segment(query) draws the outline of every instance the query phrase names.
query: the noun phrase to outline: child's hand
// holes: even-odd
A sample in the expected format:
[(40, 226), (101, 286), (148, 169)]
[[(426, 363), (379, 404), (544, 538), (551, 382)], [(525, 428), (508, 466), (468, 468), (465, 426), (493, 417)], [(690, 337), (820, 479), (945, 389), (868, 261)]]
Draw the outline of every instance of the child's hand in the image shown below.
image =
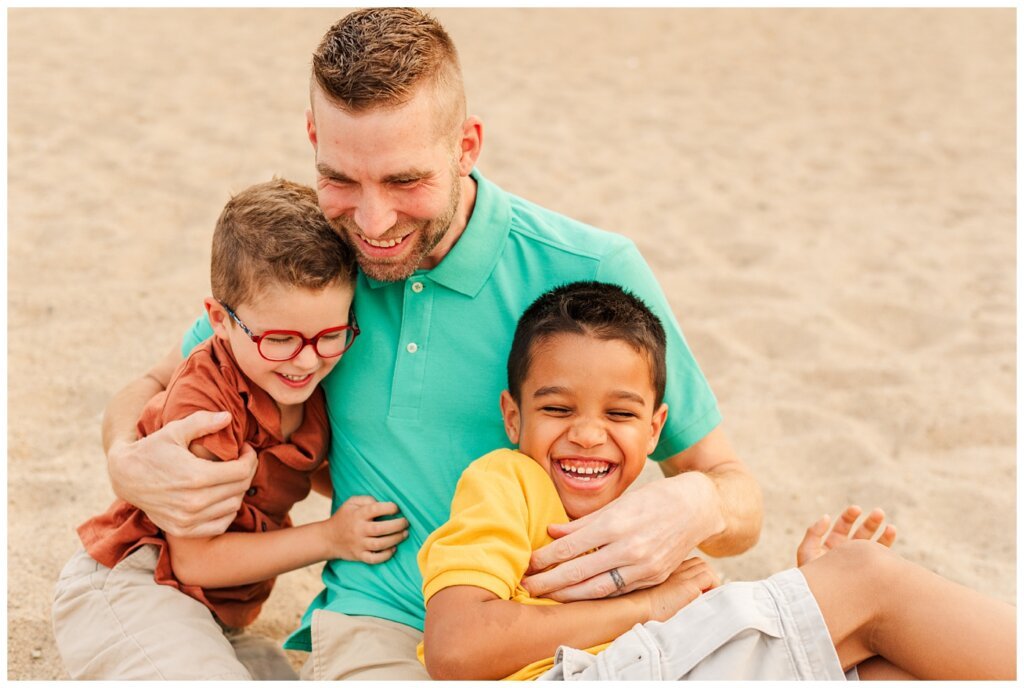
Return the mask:
[(392, 557), (398, 544), (405, 540), (408, 535), (408, 521), (402, 517), (378, 521), (374, 520), (379, 517), (398, 513), (398, 506), (391, 502), (380, 502), (369, 496), (362, 495), (349, 497), (325, 523), (327, 537), (330, 543), (331, 557), (374, 564), (388, 560)]
[[(826, 537), (831, 517), (825, 515), (809, 527), (797, 550), (797, 565), (801, 566), (823, 555), (827, 551), (836, 547), (850, 539), (870, 539), (878, 533), (885, 517), (883, 509), (877, 508), (870, 512), (856, 532), (851, 535), (850, 531), (863, 510), (857, 505), (848, 506)], [(896, 538), (896, 528), (888, 523), (878, 536), (877, 543), (887, 547), (892, 545)]]
[(697, 556), (683, 561), (677, 569), (662, 584), (634, 593), (647, 595), (650, 603), (650, 615), (649, 620), (664, 621), (670, 618), (677, 612), (705, 592), (721, 584), (720, 579), (707, 562)]

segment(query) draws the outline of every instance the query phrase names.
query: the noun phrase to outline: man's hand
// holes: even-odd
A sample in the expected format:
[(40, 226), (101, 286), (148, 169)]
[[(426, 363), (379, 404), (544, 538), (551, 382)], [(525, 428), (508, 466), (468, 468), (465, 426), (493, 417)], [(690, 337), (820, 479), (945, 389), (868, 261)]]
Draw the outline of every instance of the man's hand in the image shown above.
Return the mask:
[(230, 422), (230, 414), (200, 411), (168, 424), (155, 433), (134, 442), (117, 441), (108, 450), (108, 470), (115, 493), (122, 499), (138, 507), (159, 527), (171, 535), (181, 537), (207, 537), (222, 534), (233, 520), (256, 470), (257, 461), (255, 452), (247, 445), (237, 461), (217, 462), (197, 458), (187, 450), (193, 440), (221, 429)]
[[(717, 491), (712, 480), (701, 472), (693, 471), (648, 484), (615, 500), (601, 509), (568, 524), (550, 526), (548, 531), (556, 541), (533, 552), (529, 572), (539, 572), (524, 578), (522, 583), (533, 596), (542, 596), (564, 602), (605, 597), (613, 593), (623, 593), (662, 583), (680, 566), (687, 554), (703, 541), (721, 532), (725, 527)], [(616, 568), (623, 584), (619, 589), (609, 572)]]

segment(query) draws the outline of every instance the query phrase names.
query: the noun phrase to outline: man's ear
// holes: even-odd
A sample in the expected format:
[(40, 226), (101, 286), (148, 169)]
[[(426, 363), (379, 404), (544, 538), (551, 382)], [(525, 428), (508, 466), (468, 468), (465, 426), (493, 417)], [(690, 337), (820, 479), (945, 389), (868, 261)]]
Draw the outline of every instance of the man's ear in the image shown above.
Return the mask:
[(212, 297), (208, 297), (204, 299), (204, 305), (215, 336), (225, 340), (228, 338), (228, 331), (230, 317), (218, 300)]
[(315, 152), (317, 149), (317, 140), (316, 127), (312, 108), (308, 108), (306, 111), (306, 122), (307, 136)]
[(667, 404), (663, 403), (653, 414), (651, 424), (651, 437), (647, 449), (648, 456), (653, 453), (657, 445), (663, 428), (667, 418), (668, 408)]
[(476, 115), (471, 115), (463, 122), (460, 140), (460, 155), (458, 163), (460, 177), (468, 176), (476, 164), (481, 152), (483, 135), (482, 121)]
[(515, 444), (519, 444), (521, 417), (518, 404), (515, 401), (507, 389), (501, 393), (500, 400), (500, 407), (504, 422), (505, 431), (511, 443)]

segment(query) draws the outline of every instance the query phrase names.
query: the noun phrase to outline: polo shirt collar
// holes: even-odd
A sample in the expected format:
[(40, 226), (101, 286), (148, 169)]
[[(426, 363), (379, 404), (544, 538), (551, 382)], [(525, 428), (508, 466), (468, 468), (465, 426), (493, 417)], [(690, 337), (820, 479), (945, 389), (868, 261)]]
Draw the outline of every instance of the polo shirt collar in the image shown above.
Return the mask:
[[(487, 281), (498, 261), (510, 231), (511, 208), (508, 198), (498, 187), (485, 179), (475, 168), (470, 175), (477, 185), (475, 202), (467, 227), (449, 252), (436, 267), (428, 271), (417, 271), (417, 275), (425, 277), (438, 284), (470, 297), (475, 296)], [(374, 289), (393, 283), (375, 280), (366, 276), (369, 286)]]

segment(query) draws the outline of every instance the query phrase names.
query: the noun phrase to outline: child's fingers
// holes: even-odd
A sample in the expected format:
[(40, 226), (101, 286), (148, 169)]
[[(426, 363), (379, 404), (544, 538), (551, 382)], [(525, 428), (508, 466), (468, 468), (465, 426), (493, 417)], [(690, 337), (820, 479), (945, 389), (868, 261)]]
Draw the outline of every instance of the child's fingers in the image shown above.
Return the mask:
[(389, 515), (397, 514), (399, 511), (397, 504), (390, 502), (375, 502), (366, 504), (361, 507), (361, 515), (368, 519), (373, 519)]
[(407, 530), (409, 525), (407, 520), (403, 516), (398, 518), (377, 521), (371, 520), (366, 525), (364, 532), (371, 537), (378, 537), (390, 535)]
[(365, 563), (370, 564), (378, 564), (388, 560), (393, 556), (396, 550), (397, 549), (393, 548), (382, 551), (373, 551), (365, 550), (358, 558)]
[(847, 539), (852, 528), (857, 519), (862, 514), (862, 509), (856, 505), (850, 505), (845, 509), (832, 527), (832, 531), (828, 536), (825, 543), (827, 548), (832, 548), (837, 546)]
[(893, 544), (896, 538), (896, 528), (891, 524), (885, 526), (885, 528), (877, 541), (880, 544), (884, 546), (889, 547)]
[(879, 530), (884, 520), (885, 516), (883, 510), (879, 508), (875, 508), (870, 512), (852, 538), (857, 539), (871, 539)]
[(402, 531), (402, 532), (390, 535), (379, 537), (373, 537), (365, 539), (365, 545), (368, 550), (373, 551), (383, 551), (392, 549), (405, 540), (408, 536), (408, 531)]
[(797, 561), (799, 566), (820, 555), (822, 547), (821, 541), (829, 526), (830, 522), (830, 517), (826, 514), (813, 523), (808, 527), (802, 540), (797, 549)]

